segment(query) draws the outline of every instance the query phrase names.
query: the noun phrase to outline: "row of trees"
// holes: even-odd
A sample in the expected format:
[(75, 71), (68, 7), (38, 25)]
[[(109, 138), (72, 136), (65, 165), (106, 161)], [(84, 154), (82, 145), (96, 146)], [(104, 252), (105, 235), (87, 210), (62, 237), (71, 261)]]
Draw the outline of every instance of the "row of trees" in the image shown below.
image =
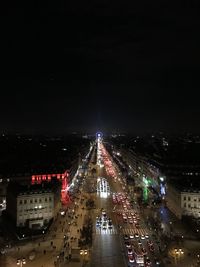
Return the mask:
[(87, 246), (91, 246), (92, 244), (92, 239), (93, 225), (91, 217), (88, 217), (85, 222), (84, 226), (83, 227), (80, 231), (81, 235), (81, 237), (79, 241), (79, 245), (80, 247)]

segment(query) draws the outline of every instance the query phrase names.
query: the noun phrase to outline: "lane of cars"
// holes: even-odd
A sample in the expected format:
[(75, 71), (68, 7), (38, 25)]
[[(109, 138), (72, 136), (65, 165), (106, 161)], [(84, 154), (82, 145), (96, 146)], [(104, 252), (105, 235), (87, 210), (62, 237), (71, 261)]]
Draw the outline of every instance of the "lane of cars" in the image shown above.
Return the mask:
[(108, 217), (106, 211), (103, 209), (102, 208), (101, 214), (96, 217), (96, 227), (100, 229), (100, 230), (104, 230), (104, 231), (108, 229), (109, 230), (111, 230), (113, 228), (113, 224), (111, 218)]
[[(127, 257), (130, 266), (143, 266), (148, 267), (153, 266), (152, 260), (150, 258), (154, 257), (154, 264), (159, 265), (161, 264), (154, 254), (155, 250), (154, 246), (153, 241), (149, 239), (149, 235), (146, 229), (144, 234), (138, 233), (133, 234), (129, 235), (125, 234), (124, 237), (124, 244), (126, 249)], [(113, 193), (112, 200), (114, 205), (119, 207), (124, 211), (117, 212), (118, 217), (123, 221), (123, 226), (128, 227), (131, 229), (138, 229), (138, 232), (140, 232), (140, 216), (138, 210), (132, 209), (129, 197), (127, 193), (121, 192)]]
[(117, 192), (112, 194), (112, 200), (114, 207), (113, 211), (116, 211), (120, 225), (119, 226), (120, 229), (127, 228), (127, 227), (131, 229), (138, 230), (135, 234), (129, 235), (124, 234), (124, 244), (127, 257), (127, 261), (130, 267), (148, 267), (159, 266), (160, 264), (159, 260), (156, 258), (154, 245), (151, 239), (150, 241), (148, 232), (145, 230), (144, 234), (139, 233), (141, 228), (141, 221), (139, 212), (137, 209), (133, 209), (128, 193), (124, 192), (125, 188), (123, 184), (123, 179), (117, 176), (117, 172), (114, 167), (111, 160), (108, 155), (103, 146), (102, 145), (101, 150), (103, 155), (104, 165), (106, 169), (107, 174), (113, 179), (115, 183), (119, 182), (121, 189), (122, 187), (122, 192)]

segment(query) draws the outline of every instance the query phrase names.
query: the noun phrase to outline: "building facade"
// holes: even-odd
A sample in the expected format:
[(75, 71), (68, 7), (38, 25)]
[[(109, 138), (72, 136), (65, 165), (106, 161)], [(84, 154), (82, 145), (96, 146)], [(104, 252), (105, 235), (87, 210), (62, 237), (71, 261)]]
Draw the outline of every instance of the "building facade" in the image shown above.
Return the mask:
[(17, 227), (25, 227), (33, 229), (37, 229), (42, 228), (50, 222), (58, 212), (60, 208), (60, 187), (57, 183), (56, 187), (50, 183), (46, 184), (36, 185), (23, 186), (15, 183), (11, 183), (8, 187), (7, 194), (7, 204), (6, 211), (9, 216), (15, 223)]
[(197, 189), (198, 187), (195, 189), (190, 187), (186, 188), (187, 187), (181, 187), (180, 184), (174, 183), (172, 184), (168, 184), (167, 187), (167, 195), (166, 200), (168, 208), (179, 218), (181, 219), (183, 215), (190, 216), (196, 218), (200, 218), (200, 190)]
[(185, 215), (191, 216), (196, 218), (200, 218), (200, 190), (198, 191), (194, 191), (196, 190), (191, 191), (187, 190), (189, 191), (185, 191), (181, 192), (181, 202), (182, 214)]

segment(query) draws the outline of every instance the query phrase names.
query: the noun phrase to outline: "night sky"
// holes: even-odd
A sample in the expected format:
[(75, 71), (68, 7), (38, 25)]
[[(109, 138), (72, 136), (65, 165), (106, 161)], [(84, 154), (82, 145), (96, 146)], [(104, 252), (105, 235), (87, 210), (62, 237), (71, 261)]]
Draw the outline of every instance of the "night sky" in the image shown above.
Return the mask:
[(69, 1), (57, 1), (53, 4), (33, 1), (27, 1), (24, 6), (6, 1), (1, 9), (3, 30), (1, 34), (1, 63), (2, 69), (0, 107), (0, 131), (5, 132), (38, 133), (65, 133), (73, 131), (92, 132), (99, 130), (107, 132), (114, 131), (132, 132), (161, 131), (191, 131), (200, 132), (200, 108), (198, 91), (200, 87), (199, 75), (200, 49), (199, 33), (200, 25), (199, 6), (198, 1), (190, 1), (186, 4), (181, 1), (89, 1), (71, 0)]

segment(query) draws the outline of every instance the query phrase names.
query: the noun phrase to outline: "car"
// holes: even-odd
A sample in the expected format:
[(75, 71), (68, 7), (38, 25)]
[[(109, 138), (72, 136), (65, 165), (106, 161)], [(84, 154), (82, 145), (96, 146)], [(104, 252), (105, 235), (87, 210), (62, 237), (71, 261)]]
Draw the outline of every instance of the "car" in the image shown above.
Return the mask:
[(140, 245), (142, 245), (142, 243), (140, 239), (138, 241), (139, 246)]
[(147, 240), (149, 237), (149, 236), (146, 232), (145, 237)]
[(129, 240), (129, 236), (125, 234), (124, 236), (124, 240)]
[(133, 250), (130, 248), (128, 248), (128, 255), (133, 255)]
[(145, 235), (142, 234), (141, 237), (142, 241), (143, 240), (145, 239)]
[(103, 221), (107, 221), (107, 216), (103, 216)]
[(134, 239), (134, 235), (130, 235), (129, 237), (130, 239)]
[(148, 267), (152, 266), (151, 265), (151, 260), (148, 258), (146, 258), (145, 262), (145, 266)]
[(102, 211), (102, 215), (106, 215), (106, 212), (103, 208)]
[(127, 248), (131, 248), (131, 245), (129, 241), (125, 241), (125, 245)]
[(96, 226), (100, 226), (100, 221), (97, 221), (96, 224)]
[(107, 223), (105, 222), (103, 222), (102, 227), (102, 229), (106, 230), (107, 228)]
[(109, 222), (108, 220), (108, 227), (111, 229), (113, 226), (111, 219)]
[(133, 224), (133, 220), (130, 219), (129, 222), (131, 224)]
[(134, 236), (136, 237), (134, 238), (139, 238), (139, 234), (136, 233)]
[(134, 263), (135, 261), (135, 259), (133, 255), (128, 255), (128, 259), (130, 263)]

